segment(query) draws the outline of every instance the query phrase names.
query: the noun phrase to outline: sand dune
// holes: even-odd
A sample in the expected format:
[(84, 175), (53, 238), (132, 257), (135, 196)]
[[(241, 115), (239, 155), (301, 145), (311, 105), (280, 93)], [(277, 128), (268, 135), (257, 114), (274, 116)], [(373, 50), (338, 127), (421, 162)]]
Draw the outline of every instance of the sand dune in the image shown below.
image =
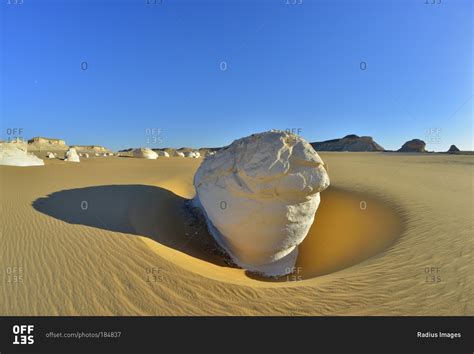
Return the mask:
[[(79, 164), (69, 164), (58, 159), (46, 160), (43, 168), (0, 166), (0, 264), (3, 285), (0, 289), (0, 315), (359, 315), (474, 315), (472, 302), (474, 278), (472, 225), (473, 221), (472, 189), (474, 160), (473, 156), (382, 153), (320, 153), (329, 169), (332, 186), (321, 194), (321, 204), (309, 235), (301, 246), (295, 272), (284, 279), (263, 279), (232, 266), (212, 240), (206, 229), (187, 201), (194, 196), (193, 175), (203, 159), (164, 159), (152, 160), (111, 157), (107, 159), (85, 159)], [(426, 268), (437, 268), (440, 282), (430, 282)], [(22, 267), (22, 282), (13, 282), (14, 267)]]

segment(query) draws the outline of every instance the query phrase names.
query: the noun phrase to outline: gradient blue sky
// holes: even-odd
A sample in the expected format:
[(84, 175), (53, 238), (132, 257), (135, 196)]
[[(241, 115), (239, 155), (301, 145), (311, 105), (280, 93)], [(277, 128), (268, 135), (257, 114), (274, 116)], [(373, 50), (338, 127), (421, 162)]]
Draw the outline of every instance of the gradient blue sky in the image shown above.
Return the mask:
[[(303, 1), (301, 5), (287, 5), (285, 0), (184, 1), (163, 0), (162, 4), (147, 4), (147, 0), (88, 1), (84, 0), (50, 1), (24, 0), (23, 4), (9, 4), (4, 0), (1, 5), (1, 118), (1, 139), (7, 139), (6, 128), (24, 128), (23, 138), (42, 136), (65, 139), (68, 144), (101, 144), (113, 149), (147, 146), (146, 128), (161, 128), (160, 143), (150, 147), (222, 146), (239, 137), (271, 129), (302, 128), (301, 135), (310, 141), (326, 140), (350, 134), (369, 135), (387, 149), (397, 149), (407, 140), (417, 137), (427, 141), (429, 150), (443, 151), (453, 144), (464, 150), (473, 150), (472, 103), (472, 37), (473, 8), (470, 0), (442, 0), (441, 4), (425, 4), (425, 0), (396, 1), (390, 0)], [(87, 71), (80, 68), (83, 61), (88, 63)], [(360, 62), (366, 62), (366, 70), (360, 70)]]

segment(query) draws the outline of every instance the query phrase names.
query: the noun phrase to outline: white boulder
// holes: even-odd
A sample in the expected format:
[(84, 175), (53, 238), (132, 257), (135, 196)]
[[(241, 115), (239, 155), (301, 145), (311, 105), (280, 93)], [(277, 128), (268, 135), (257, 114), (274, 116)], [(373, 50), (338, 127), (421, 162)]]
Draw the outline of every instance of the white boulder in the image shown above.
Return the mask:
[(197, 193), (193, 203), (203, 210), (210, 231), (215, 239), (227, 252), (237, 265), (245, 269), (271, 276), (289, 274), (295, 264), (298, 252), (297, 246), (304, 240), (314, 220), (315, 213), (320, 203), (320, 192), (327, 188), (330, 182), (324, 163), (312, 146), (299, 136), (283, 131), (270, 131), (235, 140), (228, 148), (219, 151), (204, 160), (194, 176), (194, 184)]
[(15, 141), (13, 142), (0, 142), (0, 165), (17, 166), (40, 166), (44, 165), (44, 161), (36, 156), (32, 154), (27, 152), (27, 146), (26, 142)]
[(95, 153), (95, 156), (98, 157), (101, 155), (99, 153)]
[(194, 151), (191, 153), (193, 153), (192, 157), (195, 158), (199, 158), (201, 155), (199, 151)]
[(159, 151), (157, 152), (158, 156), (163, 157), (170, 157), (169, 153), (165, 151)]
[(87, 158), (89, 158), (89, 154), (88, 153), (84, 153), (84, 157)]
[(132, 150), (132, 156), (138, 158), (152, 159), (156, 159), (158, 158), (158, 154), (152, 150), (148, 148), (140, 148)]
[(46, 156), (47, 158), (52, 159), (56, 158), (55, 154), (51, 152), (48, 152)]
[(69, 148), (66, 152), (64, 161), (73, 162), (80, 162), (80, 159), (75, 148)]
[(176, 157), (185, 157), (185, 154), (183, 152), (177, 151), (176, 151), (174, 155)]

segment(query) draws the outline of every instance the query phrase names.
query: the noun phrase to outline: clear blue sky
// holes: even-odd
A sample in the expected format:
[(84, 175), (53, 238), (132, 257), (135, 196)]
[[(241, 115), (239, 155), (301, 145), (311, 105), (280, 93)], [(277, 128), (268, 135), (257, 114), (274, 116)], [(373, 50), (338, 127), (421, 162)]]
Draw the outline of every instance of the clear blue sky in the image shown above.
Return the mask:
[[(440, 4), (425, 4), (425, 0), (386, 0), (304, 1), (299, 5), (293, 0), (258, 0), (195, 1), (163, 0), (162, 4), (146, 4), (147, 0), (127, 0), (104, 1), (71, 0), (57, 1), (23, 0), (23, 4), (8, 4), (8, 0), (1, 0), (1, 139), (7, 139), (6, 128), (22, 127), (24, 138), (42, 136), (65, 139), (68, 144), (101, 144), (113, 149), (147, 146), (146, 128), (161, 128), (160, 143), (151, 147), (222, 146), (239, 137), (271, 129), (302, 128), (301, 135), (310, 141), (326, 140), (350, 134), (369, 135), (387, 149), (398, 149), (407, 139), (418, 138), (428, 141), (428, 150), (445, 151), (452, 143), (465, 150), (473, 150), (472, 105), (472, 37), (473, 8), (471, 0), (442, 0)], [(81, 70), (81, 62), (87, 62), (87, 70)], [(360, 62), (366, 62), (366, 69), (361, 71)]]

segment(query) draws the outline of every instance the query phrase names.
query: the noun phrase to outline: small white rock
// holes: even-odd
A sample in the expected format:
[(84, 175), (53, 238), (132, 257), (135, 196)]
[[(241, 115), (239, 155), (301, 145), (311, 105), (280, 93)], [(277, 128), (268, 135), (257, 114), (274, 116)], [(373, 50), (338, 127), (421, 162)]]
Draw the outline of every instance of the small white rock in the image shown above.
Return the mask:
[(137, 148), (139, 149), (134, 149), (132, 152), (132, 156), (138, 158), (152, 159), (156, 159), (158, 158), (158, 154), (152, 150), (148, 148)]
[(80, 162), (80, 159), (75, 148), (69, 148), (66, 152), (64, 161), (75, 162)]

